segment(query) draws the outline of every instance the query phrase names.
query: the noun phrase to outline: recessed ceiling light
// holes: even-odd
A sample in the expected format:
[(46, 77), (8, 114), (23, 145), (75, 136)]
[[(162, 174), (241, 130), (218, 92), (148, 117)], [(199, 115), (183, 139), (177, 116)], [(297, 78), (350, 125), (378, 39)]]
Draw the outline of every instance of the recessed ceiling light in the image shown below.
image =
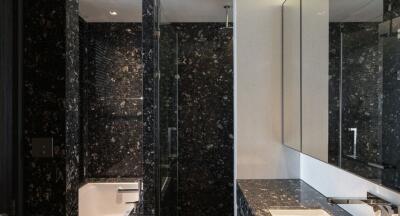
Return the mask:
[(109, 13), (111, 16), (115, 16), (118, 15), (117, 11), (113, 10), (110, 10)]

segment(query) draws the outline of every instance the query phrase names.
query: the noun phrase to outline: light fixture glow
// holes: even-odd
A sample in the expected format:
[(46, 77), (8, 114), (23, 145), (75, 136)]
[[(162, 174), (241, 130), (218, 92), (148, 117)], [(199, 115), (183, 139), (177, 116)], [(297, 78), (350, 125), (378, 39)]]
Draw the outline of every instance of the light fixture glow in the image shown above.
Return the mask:
[(117, 11), (113, 10), (110, 10), (109, 13), (111, 16), (115, 16), (118, 15)]

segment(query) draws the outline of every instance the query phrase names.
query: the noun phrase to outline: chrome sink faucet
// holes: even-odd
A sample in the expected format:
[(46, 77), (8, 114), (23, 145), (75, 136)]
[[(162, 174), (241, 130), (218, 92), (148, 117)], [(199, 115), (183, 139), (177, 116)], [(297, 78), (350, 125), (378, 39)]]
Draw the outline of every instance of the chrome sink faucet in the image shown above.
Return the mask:
[(399, 212), (399, 206), (397, 206), (371, 193), (367, 193), (367, 198), (365, 199), (351, 198), (328, 198), (328, 202), (332, 204), (342, 205), (345, 204), (366, 204), (372, 207), (374, 212), (375, 216), (398, 216)]

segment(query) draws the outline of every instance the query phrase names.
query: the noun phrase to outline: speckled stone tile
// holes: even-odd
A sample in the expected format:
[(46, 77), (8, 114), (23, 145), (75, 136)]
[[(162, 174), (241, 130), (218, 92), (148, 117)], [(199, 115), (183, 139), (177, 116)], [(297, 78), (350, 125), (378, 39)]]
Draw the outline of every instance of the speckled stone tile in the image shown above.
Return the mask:
[(324, 196), (307, 184), (301, 180), (295, 179), (286, 180), (238, 180), (238, 185), (237, 189), (238, 197), (237, 201), (238, 203), (238, 216), (272, 216), (269, 212), (270, 209), (322, 209), (329, 213), (332, 216), (351, 216), (351, 215), (338, 206), (329, 204)]
[(143, 28), (142, 41), (143, 80), (143, 158), (143, 209), (141, 209), (141, 213), (145, 215), (151, 215), (155, 214), (156, 202), (156, 184), (157, 180), (156, 167), (156, 145), (158, 137), (157, 127), (155, 127), (157, 106), (155, 100), (156, 87), (155, 76), (156, 72), (155, 63), (158, 62), (158, 54), (154, 36), (156, 21), (157, 23), (158, 11), (154, 0), (143, 0), (142, 7), (142, 24)]
[[(358, 147), (357, 152), (359, 160), (364, 161), (373, 162), (378, 164), (382, 164), (382, 105), (383, 77), (378, 65), (382, 65), (381, 57), (381, 52), (379, 48), (378, 23), (330, 23), (330, 64), (329, 73), (330, 77), (329, 84), (330, 88), (329, 95), (329, 162), (338, 165), (339, 147), (339, 131), (340, 97), (339, 93), (340, 87), (340, 76), (341, 54), (343, 53), (343, 72), (342, 79), (343, 92), (342, 109), (343, 116), (342, 129), (343, 127), (342, 136), (343, 149), (342, 168), (349, 170), (370, 179), (381, 179), (381, 170), (371, 167), (366, 166), (361, 161), (353, 160), (345, 155), (351, 155), (353, 151), (353, 133), (348, 129), (354, 127), (358, 129)], [(341, 53), (341, 33), (343, 40), (343, 51)], [(361, 37), (365, 39), (360, 40)]]
[(66, 90), (65, 97), (66, 120), (65, 124), (66, 134), (66, 147), (65, 151), (66, 171), (66, 198), (65, 196), (66, 215), (71, 216), (78, 216), (78, 193), (82, 175), (81, 162), (82, 162), (81, 153), (80, 127), (79, 106), (80, 99), (79, 92), (80, 81), (79, 58), (79, 8), (79, 0), (67, 0), (66, 3), (66, 70), (66, 78), (65, 86)]
[[(160, 53), (160, 67), (161, 71), (160, 90), (160, 139), (162, 160), (171, 167), (169, 175), (173, 176), (170, 182), (171, 187), (161, 201), (162, 215), (222, 215), (226, 216), (233, 215), (233, 75), (233, 35), (231, 29), (225, 29), (223, 23), (174, 23), (161, 26)], [(177, 160), (169, 160), (170, 146), (167, 144), (169, 129), (178, 127), (178, 140), (171, 141), (171, 147), (179, 144), (179, 148), (172, 148), (178, 155)]]
[(143, 127), (142, 117), (143, 110), (142, 95), (142, 58), (141, 54), (142, 28), (140, 23), (87, 23), (80, 19), (81, 33), (80, 43), (81, 53), (81, 95), (80, 112), (82, 124), (82, 141), (84, 152), (83, 160), (85, 171), (85, 178), (142, 177), (142, 141)]
[[(24, 215), (66, 215), (66, 157), (65, 153), (66, 147), (66, 118), (65, 99), (66, 89), (65, 85), (66, 79), (66, 37), (65, 33), (66, 23), (66, 1), (62, 0), (47, 1), (43, 0), (24, 1), (23, 8), (23, 78), (23, 115), (24, 175)], [(33, 158), (31, 151), (32, 147), (31, 139), (37, 137), (52, 137), (54, 142), (54, 158)]]
[(174, 25), (178, 34), (179, 60), (178, 72), (179, 76), (179, 89), (178, 96), (179, 104), (178, 125), (179, 131), (178, 136), (179, 148), (178, 159), (179, 163), (178, 168), (179, 177), (178, 186), (178, 202), (180, 215), (222, 215), (226, 216), (233, 215), (233, 136), (233, 32), (229, 29), (223, 29), (224, 25), (220, 23), (183, 23)]

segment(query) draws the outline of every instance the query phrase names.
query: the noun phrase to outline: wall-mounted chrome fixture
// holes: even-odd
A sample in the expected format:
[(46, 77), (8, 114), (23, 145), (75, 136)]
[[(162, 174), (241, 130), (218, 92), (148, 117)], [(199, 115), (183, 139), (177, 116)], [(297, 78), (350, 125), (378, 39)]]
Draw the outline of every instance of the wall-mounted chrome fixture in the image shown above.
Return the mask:
[(350, 131), (354, 133), (353, 140), (353, 154), (348, 156), (351, 157), (355, 159), (357, 158), (357, 128), (349, 128), (349, 132)]
[(230, 23), (229, 15), (231, 8), (231, 6), (229, 5), (225, 5), (224, 7), (226, 12), (226, 16), (225, 27), (226, 28), (230, 29), (233, 28), (229, 23)]

